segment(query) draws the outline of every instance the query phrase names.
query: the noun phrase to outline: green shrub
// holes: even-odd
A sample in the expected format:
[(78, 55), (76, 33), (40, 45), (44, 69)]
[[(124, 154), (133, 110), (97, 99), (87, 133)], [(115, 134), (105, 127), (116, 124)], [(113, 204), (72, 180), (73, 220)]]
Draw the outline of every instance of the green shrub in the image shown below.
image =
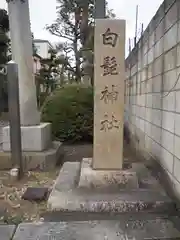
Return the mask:
[(57, 90), (54, 94), (47, 99), (45, 104), (42, 110), (42, 121), (47, 122), (52, 122), (52, 132), (54, 137), (62, 141), (69, 141), (73, 142), (78, 141), (92, 141), (93, 131), (93, 90), (91, 87), (87, 87), (80, 85), (69, 85)]

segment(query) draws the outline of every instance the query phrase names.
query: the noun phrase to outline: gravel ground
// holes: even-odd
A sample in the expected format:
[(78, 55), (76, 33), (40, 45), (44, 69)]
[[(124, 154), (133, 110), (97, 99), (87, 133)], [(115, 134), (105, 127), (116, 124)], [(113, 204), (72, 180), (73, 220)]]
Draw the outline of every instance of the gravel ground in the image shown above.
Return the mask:
[[(0, 222), (2, 223), (17, 224), (21, 222), (30, 222), (39, 221), (43, 213), (46, 212), (46, 208), (47, 202), (32, 202), (21, 199), (22, 196), (28, 187), (46, 187), (51, 189), (60, 171), (60, 167), (56, 167), (53, 171), (45, 173), (43, 172), (29, 172), (25, 174), (24, 178), (20, 181), (15, 182), (10, 179), (9, 175), (9, 171), (0, 171)], [(65, 154), (64, 161), (80, 161), (84, 157), (92, 157), (92, 144), (82, 144), (80, 145), (65, 145), (64, 148)]]

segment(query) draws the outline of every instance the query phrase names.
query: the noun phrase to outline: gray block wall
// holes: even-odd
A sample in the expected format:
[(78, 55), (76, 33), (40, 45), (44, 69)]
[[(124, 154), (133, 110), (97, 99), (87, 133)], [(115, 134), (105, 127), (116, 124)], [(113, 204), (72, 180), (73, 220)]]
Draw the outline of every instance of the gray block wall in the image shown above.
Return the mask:
[(126, 60), (125, 102), (125, 123), (129, 127), (134, 145), (144, 156), (147, 160), (152, 157), (156, 159), (166, 171), (172, 184), (172, 187), (180, 200), (180, 0), (166, 0), (160, 7), (139, 41)]

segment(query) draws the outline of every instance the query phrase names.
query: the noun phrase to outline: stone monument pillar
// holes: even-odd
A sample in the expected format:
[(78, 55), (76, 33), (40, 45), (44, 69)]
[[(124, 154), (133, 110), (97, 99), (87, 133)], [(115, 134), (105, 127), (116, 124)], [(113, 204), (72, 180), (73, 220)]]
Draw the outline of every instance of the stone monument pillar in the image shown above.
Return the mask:
[(122, 169), (123, 159), (123, 134), (124, 112), (124, 90), (125, 68), (125, 20), (97, 19), (95, 23), (95, 38), (94, 42), (95, 46), (94, 57), (94, 129), (94, 144), (93, 148), (94, 152), (93, 159), (93, 168), (98, 170), (118, 170)]
[[(29, 0), (7, 0), (8, 4), (9, 17), (10, 27), (10, 34), (12, 49), (12, 57), (15, 62), (18, 66), (19, 89), (20, 109), (21, 130), (22, 148), (22, 152), (28, 152), (28, 156), (32, 157), (33, 153), (35, 159), (37, 158), (42, 159), (42, 157), (46, 158), (47, 154), (50, 157), (53, 153), (56, 157), (56, 151), (49, 155), (48, 149), (52, 149), (53, 144), (51, 138), (51, 123), (40, 123), (40, 114), (37, 108), (36, 87), (35, 83), (35, 79), (33, 69), (33, 62), (32, 57), (33, 53), (32, 46), (32, 36), (30, 27)], [(10, 130), (9, 125), (3, 129), (3, 152), (10, 152)], [(37, 151), (42, 155), (35, 154)], [(45, 151), (44, 155), (41, 153)]]
[(32, 48), (32, 36), (30, 26), (29, 5), (28, 0), (13, 0), (8, 3), (8, 7), (10, 27), (10, 32), (12, 53), (12, 57), (14, 61), (18, 64), (19, 88), (20, 110), (21, 126), (31, 126), (40, 124), (40, 119), (39, 112), (37, 111), (36, 88), (35, 84), (35, 80), (33, 72), (33, 62), (32, 57), (33, 53)]
[(136, 174), (134, 172), (123, 169), (123, 136), (124, 114), (124, 92), (125, 70), (125, 20), (103, 19), (96, 19), (95, 24), (94, 49), (94, 128), (93, 151), (93, 158), (83, 158), (81, 165), (80, 178), (78, 186), (80, 188), (90, 188), (94, 186), (99, 188), (121, 186), (125, 186), (129, 184), (136, 188), (137, 184)]
[(66, 162), (61, 170), (50, 196), (48, 200), (48, 207), (52, 210), (90, 212), (121, 212), (126, 206), (127, 197), (126, 193), (123, 201), (121, 190), (133, 190), (138, 189), (138, 177), (132, 166), (129, 165), (128, 169), (123, 168), (123, 150), (124, 96), (125, 66), (125, 20), (103, 19), (97, 19), (95, 22), (95, 30), (94, 47), (95, 45), (94, 58), (94, 144), (93, 149), (94, 151), (93, 158), (83, 158), (81, 163), (71, 163)]

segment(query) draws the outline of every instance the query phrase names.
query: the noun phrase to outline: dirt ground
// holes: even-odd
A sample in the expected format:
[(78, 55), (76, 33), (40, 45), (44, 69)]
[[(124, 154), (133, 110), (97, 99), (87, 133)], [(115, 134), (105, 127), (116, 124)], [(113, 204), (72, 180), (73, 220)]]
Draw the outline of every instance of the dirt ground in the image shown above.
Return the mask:
[(53, 172), (46, 173), (30, 172), (26, 173), (24, 177), (21, 181), (16, 182), (12, 182), (9, 177), (9, 171), (1, 171), (0, 174), (0, 213), (1, 217), (0, 222), (8, 223), (9, 224), (14, 223), (16, 224), (23, 221), (35, 221), (40, 219), (40, 214), (46, 210), (46, 202), (38, 202), (40, 203), (26, 201), (20, 198), (28, 187), (46, 187), (51, 188), (53, 185), (55, 179), (59, 172), (59, 169), (57, 169)]
[[(26, 201), (21, 198), (27, 187), (46, 187), (51, 189), (60, 171), (60, 167), (56, 167), (55, 171), (47, 172), (29, 172), (25, 174), (24, 178), (20, 181), (16, 182), (12, 182), (9, 177), (9, 171), (1, 171), (0, 174), (0, 222), (11, 224), (17, 224), (23, 221), (26, 222), (26, 221), (30, 222), (39, 221), (42, 213), (46, 212), (46, 202), (32, 202)], [(64, 161), (81, 161), (83, 157), (92, 157), (93, 149), (91, 144), (83, 144), (79, 145), (63, 145), (64, 151)], [(124, 158), (132, 162), (137, 161), (134, 156), (136, 156), (128, 146), (124, 146)]]

